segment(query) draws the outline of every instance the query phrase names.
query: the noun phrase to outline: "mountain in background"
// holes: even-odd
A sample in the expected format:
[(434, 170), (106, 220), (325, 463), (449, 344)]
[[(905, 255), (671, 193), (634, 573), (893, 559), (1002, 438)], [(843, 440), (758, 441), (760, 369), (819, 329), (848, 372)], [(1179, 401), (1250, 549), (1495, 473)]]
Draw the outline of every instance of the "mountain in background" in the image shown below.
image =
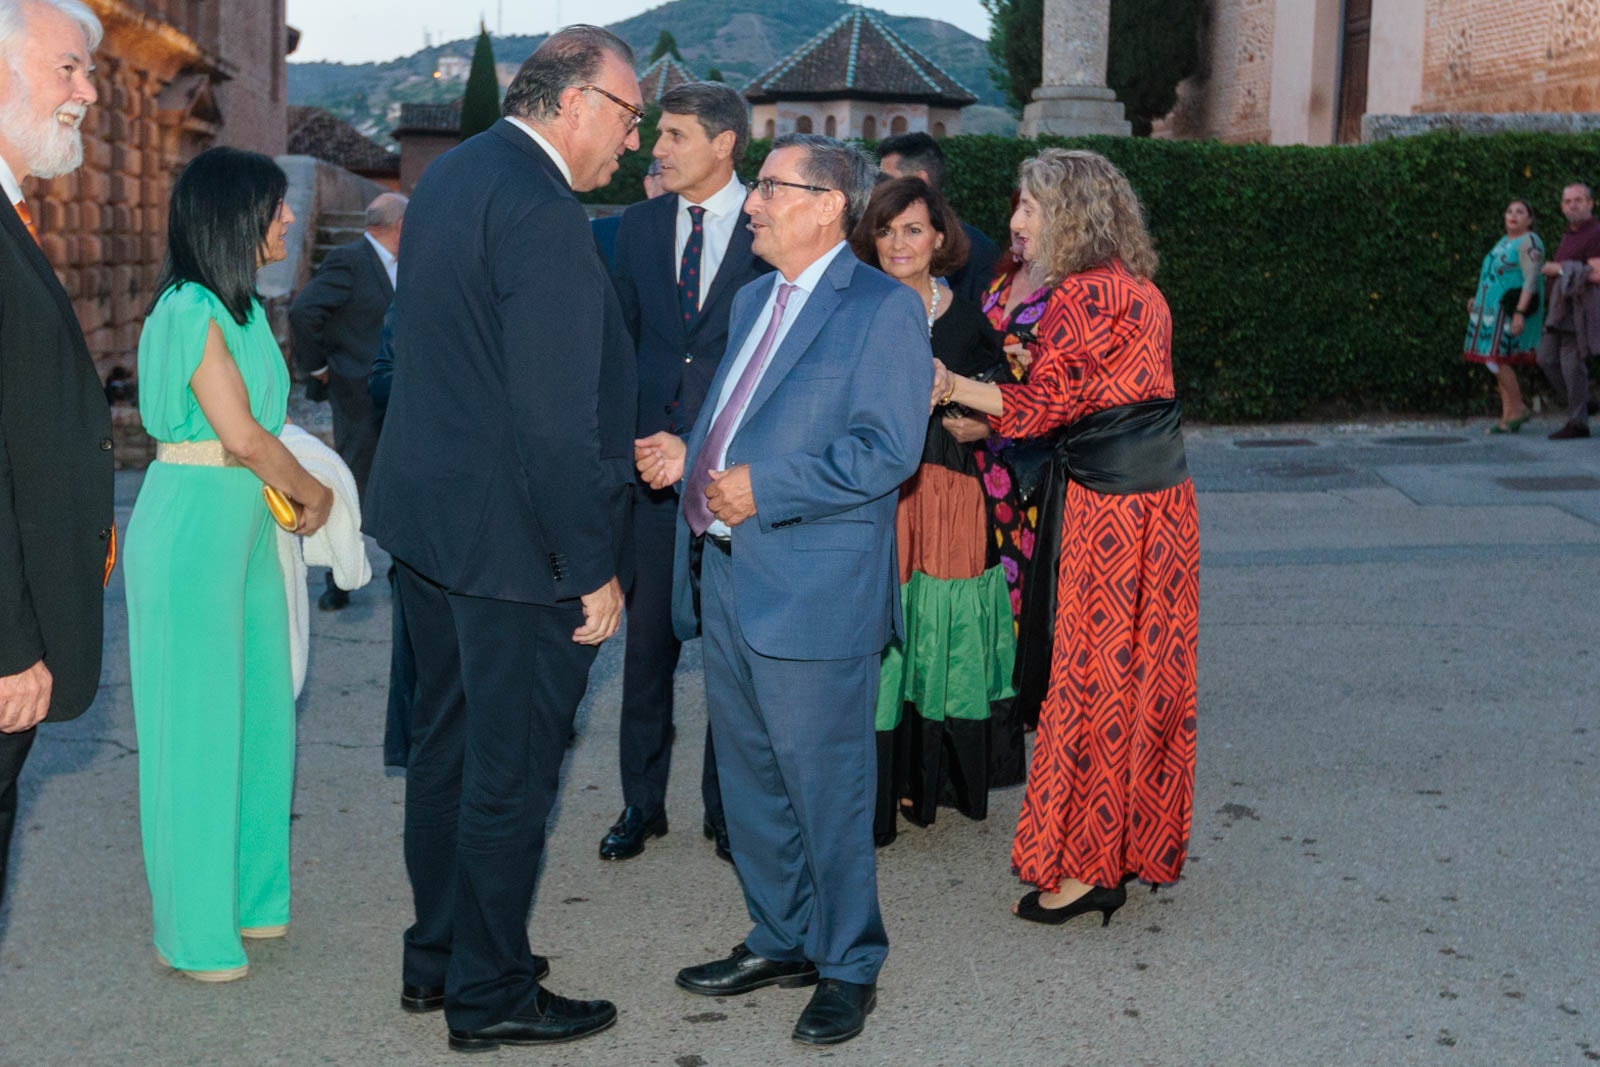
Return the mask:
[[(854, 8), (835, 0), (680, 0), (673, 1), (607, 27), (631, 44), (642, 65), (663, 29), (672, 32), (686, 65), (698, 76), (718, 67), (729, 84), (740, 87)], [(288, 64), (289, 104), (322, 107), (389, 147), (388, 135), (397, 120), (400, 102), (447, 102), (461, 96), (465, 80), (434, 76), (442, 57), (471, 57), (471, 38), (437, 45), (385, 63), (345, 64), (324, 62)], [(1015, 124), (1002, 109), (1004, 98), (991, 82), (985, 42), (950, 24), (932, 19), (875, 14), (886, 24), (977, 95), (981, 106), (966, 109), (964, 123), (966, 132), (1003, 132), (991, 127)], [(513, 71), (546, 37), (541, 35), (494, 38), (495, 57), (504, 70)], [(443, 64), (453, 73), (456, 64)]]

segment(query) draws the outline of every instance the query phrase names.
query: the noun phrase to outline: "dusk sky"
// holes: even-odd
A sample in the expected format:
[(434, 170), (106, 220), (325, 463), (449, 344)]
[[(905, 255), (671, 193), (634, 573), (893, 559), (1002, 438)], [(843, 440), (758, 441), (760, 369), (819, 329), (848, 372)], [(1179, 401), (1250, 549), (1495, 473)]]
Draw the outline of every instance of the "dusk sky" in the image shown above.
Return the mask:
[[(479, 0), (478, 4), (417, 0), (287, 0), (288, 21), (302, 31), (300, 45), (290, 62), (331, 61), (359, 63), (405, 56), (424, 47), (424, 32), (430, 33), (435, 44), (476, 35), (480, 9), (490, 29), (509, 35), (544, 33), (566, 22), (582, 20), (602, 24), (619, 21), (660, 5), (649, 0)], [(988, 37), (988, 17), (978, 0), (887, 0), (866, 5), (893, 14), (912, 14), (945, 20), (979, 37)]]

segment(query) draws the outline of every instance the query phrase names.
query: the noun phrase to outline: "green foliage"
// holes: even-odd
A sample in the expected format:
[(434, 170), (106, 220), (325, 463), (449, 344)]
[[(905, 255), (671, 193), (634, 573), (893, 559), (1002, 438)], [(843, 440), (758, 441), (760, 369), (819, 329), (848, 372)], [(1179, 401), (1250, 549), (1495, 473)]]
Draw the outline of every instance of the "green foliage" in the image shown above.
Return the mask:
[(711, 66), (706, 70), (705, 79), (708, 82), (726, 82), (721, 70), (715, 66)]
[(1107, 83), (1124, 105), (1136, 136), (1149, 136), (1153, 121), (1169, 113), (1177, 102), (1177, 85), (1197, 70), (1200, 63), (1200, 23), (1205, 14), (1206, 0), (1112, 0), (1110, 6)]
[(987, 49), (992, 64), (989, 70), (990, 79), (1005, 96), (1010, 107), (1019, 115), (1042, 80), (1043, 0), (980, 0), (992, 19)]
[(581, 202), (597, 204), (631, 204), (644, 198), (642, 182), (651, 161), (650, 151), (658, 136), (659, 107), (653, 103), (646, 103), (646, 116), (638, 128), (641, 150), (626, 152), (619, 163), (618, 169), (608, 184), (598, 189), (576, 194)]
[[(1600, 135), (1507, 134), (1479, 138), (1442, 133), (1366, 146), (1284, 147), (1105, 137), (1071, 141), (959, 136), (942, 141), (950, 165), (945, 191), (964, 219), (1006, 244), (1010, 198), (1019, 164), (1046, 144), (1087, 148), (1106, 154), (1126, 173), (1143, 203), (1162, 263), (1155, 279), (1173, 311), (1176, 386), (1190, 418), (1207, 421), (1266, 421), (1373, 413), (1463, 415), (1496, 411), (1492, 376), (1460, 360), (1467, 300), (1473, 293), (1482, 259), (1503, 232), (1501, 213), (1509, 198), (1524, 197), (1535, 207), (1539, 233), (1552, 251), (1565, 225), (1559, 210), (1560, 190), (1575, 177), (1599, 183)], [(600, 201), (636, 200), (645, 159), (626, 183), (620, 175)], [(746, 180), (755, 177), (771, 143), (755, 141), (739, 169)]]
[(672, 33), (665, 29), (661, 29), (655, 43), (649, 55), (648, 63), (652, 63), (664, 56), (669, 54), (675, 59), (682, 62), (683, 58), (678, 49), (676, 41)]
[(464, 140), (488, 128), (501, 117), (501, 102), (492, 43), (486, 29), (481, 28), (475, 47), (463, 98), (460, 136)]

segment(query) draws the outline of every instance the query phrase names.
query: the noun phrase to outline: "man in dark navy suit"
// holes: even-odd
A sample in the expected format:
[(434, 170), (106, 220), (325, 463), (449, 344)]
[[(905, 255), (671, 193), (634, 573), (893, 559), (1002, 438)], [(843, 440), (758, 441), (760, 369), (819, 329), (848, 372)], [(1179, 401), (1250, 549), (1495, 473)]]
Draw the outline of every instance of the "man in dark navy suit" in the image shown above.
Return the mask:
[(63, 721), (79, 716), (96, 697), (102, 654), (102, 592), (114, 551), (111, 421), (104, 394), (68, 295), (37, 243), (37, 232), (19, 184), (26, 177), (53, 178), (77, 170), (83, 159), (80, 125), (96, 99), (91, 52), (101, 39), (101, 25), (92, 11), (74, 0), (9, 0), (0, 7), (0, 248), (0, 528), (0, 900), (4, 895), (7, 856), (17, 809), (17, 781), (41, 721)]
[(576, 25), (555, 33), (525, 62), (506, 93), (504, 119), (433, 162), (415, 188), (403, 238), (394, 328), (392, 385), (365, 506), (367, 528), (397, 561), (400, 599), (416, 662), (417, 685), (405, 815), (405, 855), (417, 919), (405, 933), (402, 1008), (417, 1012), (444, 1008), (451, 1047), (463, 1051), (570, 1040), (602, 1030), (616, 1019), (610, 1001), (570, 1001), (541, 987), (549, 962), (531, 952), (526, 926), (567, 741), (599, 645), (617, 630), (623, 609), (637, 385), (627, 326), (575, 193), (607, 184), (624, 150), (637, 149), (642, 102), (628, 45), (606, 30)]
[[(332, 408), (335, 447), (352, 474), (359, 494), (364, 496), (378, 436), (379, 421), (368, 388), (368, 380), (379, 345), (382, 321), (393, 299), (399, 247), (407, 198), (399, 193), (383, 193), (366, 207), (364, 236), (330, 251), (304, 289), (295, 298), (289, 310), (295, 360), (304, 373), (326, 385)], [(323, 610), (338, 611), (348, 604), (348, 593), (334, 585), (331, 570), (318, 606)]]
[[(946, 159), (937, 141), (924, 131), (888, 137), (879, 143), (877, 151), (882, 172), (892, 178), (920, 177), (931, 187), (941, 190), (946, 176)], [(969, 253), (964, 264), (947, 278), (951, 291), (975, 304), (979, 304), (992, 281), (999, 250), (995, 242), (975, 227), (963, 222), (962, 227), (969, 240)]]
[[(660, 135), (653, 151), (667, 195), (628, 208), (616, 244), (614, 283), (638, 352), (640, 438), (662, 430), (685, 436), (694, 423), (727, 344), (729, 312), (735, 292), (770, 267), (752, 253), (749, 217), (742, 209), (746, 191), (734, 171), (748, 143), (748, 111), (738, 91), (720, 83), (688, 83), (661, 97)], [(674, 488), (636, 490), (633, 531), (635, 578), (627, 599), (626, 646), (619, 746), (624, 809), (598, 849), (602, 858), (620, 861), (639, 854), (648, 838), (667, 832), (665, 797), (673, 744), (673, 679), (682, 643), (673, 634), (671, 615), (672, 552), (678, 498)], [(721, 859), (731, 860), (709, 729), (702, 773), (703, 825)]]

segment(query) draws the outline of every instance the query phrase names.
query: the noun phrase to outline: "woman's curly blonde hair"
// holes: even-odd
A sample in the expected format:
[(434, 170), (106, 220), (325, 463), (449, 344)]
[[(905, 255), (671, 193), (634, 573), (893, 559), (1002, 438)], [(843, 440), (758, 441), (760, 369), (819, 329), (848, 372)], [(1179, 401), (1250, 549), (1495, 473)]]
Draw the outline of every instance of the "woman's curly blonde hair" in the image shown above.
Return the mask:
[(1037, 203), (1042, 217), (1032, 259), (1046, 270), (1049, 281), (1057, 282), (1068, 275), (1120, 259), (1133, 274), (1149, 279), (1157, 270), (1158, 258), (1146, 228), (1142, 206), (1124, 175), (1107, 158), (1090, 151), (1048, 148), (1022, 163), (1019, 172), (1019, 188)]

